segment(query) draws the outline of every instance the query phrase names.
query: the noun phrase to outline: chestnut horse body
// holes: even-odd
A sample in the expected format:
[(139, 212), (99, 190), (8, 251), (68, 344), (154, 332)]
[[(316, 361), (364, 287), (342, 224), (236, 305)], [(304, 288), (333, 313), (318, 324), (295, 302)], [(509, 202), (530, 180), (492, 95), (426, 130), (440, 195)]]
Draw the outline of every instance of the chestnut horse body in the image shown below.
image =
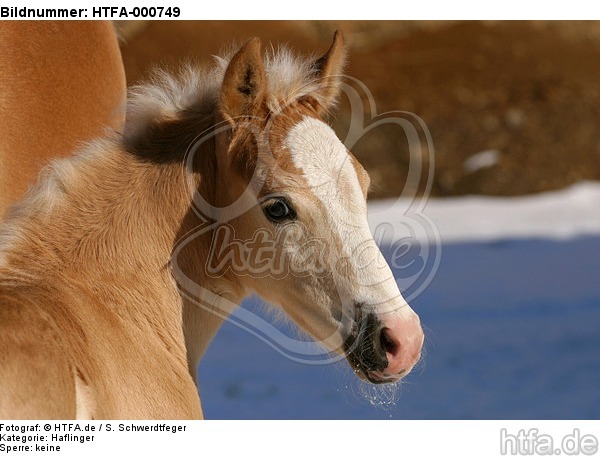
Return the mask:
[(9, 205), (21, 199), (26, 191), (35, 181), (42, 167), (54, 158), (70, 155), (85, 142), (100, 136), (107, 127), (121, 130), (124, 122), (126, 87), (124, 70), (115, 32), (111, 23), (98, 21), (75, 22), (25, 21), (5, 21), (0, 24), (0, 109), (3, 118), (0, 124), (0, 220), (5, 213)]

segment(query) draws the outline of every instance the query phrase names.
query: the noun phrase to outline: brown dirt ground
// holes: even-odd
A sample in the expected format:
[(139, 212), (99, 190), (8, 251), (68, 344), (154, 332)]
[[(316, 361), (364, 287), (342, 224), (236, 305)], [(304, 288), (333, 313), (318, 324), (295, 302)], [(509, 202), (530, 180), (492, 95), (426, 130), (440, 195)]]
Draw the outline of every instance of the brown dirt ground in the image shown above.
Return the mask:
[[(560, 188), (583, 179), (600, 180), (600, 142), (598, 131), (600, 123), (600, 24), (591, 22), (371, 22), (278, 22), (173, 22), (150, 22), (123, 43), (122, 50), (129, 83), (137, 82), (155, 64), (176, 67), (183, 59), (204, 62), (234, 39), (240, 43), (253, 36), (260, 36), (264, 42), (285, 43), (301, 52), (322, 52), (327, 48), (332, 32), (337, 28), (344, 30), (351, 50), (347, 73), (363, 82), (374, 95), (378, 112), (401, 110), (413, 112), (422, 118), (430, 130), (435, 148), (434, 194), (441, 196), (467, 194), (518, 195)], [(405, 186), (409, 160), (407, 142), (399, 128), (390, 126), (376, 129), (359, 141), (353, 150), (373, 176), (375, 197), (398, 196)], [(463, 167), (466, 158), (485, 150), (499, 150), (499, 161), (491, 167), (470, 172)], [(333, 123), (343, 137), (349, 120), (348, 103), (343, 103)]]

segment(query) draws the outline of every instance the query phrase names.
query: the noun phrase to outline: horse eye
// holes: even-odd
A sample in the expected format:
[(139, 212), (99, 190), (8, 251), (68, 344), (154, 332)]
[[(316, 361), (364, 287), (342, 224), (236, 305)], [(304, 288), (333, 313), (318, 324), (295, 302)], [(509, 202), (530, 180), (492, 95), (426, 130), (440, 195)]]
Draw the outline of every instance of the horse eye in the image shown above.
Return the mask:
[(263, 208), (266, 216), (273, 222), (282, 222), (286, 220), (291, 220), (295, 219), (296, 215), (292, 208), (286, 200), (282, 198), (279, 198), (269, 201)]

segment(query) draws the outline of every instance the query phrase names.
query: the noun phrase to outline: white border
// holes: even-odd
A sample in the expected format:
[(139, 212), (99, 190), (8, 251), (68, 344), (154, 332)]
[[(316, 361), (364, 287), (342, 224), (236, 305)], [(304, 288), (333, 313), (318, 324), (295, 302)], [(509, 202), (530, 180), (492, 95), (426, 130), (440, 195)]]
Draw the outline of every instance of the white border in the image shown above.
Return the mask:
[[(188, 421), (158, 422), (174, 426), (186, 426), (186, 430), (181, 432), (118, 432), (118, 424), (141, 426), (158, 424), (154, 421), (110, 421), (78, 422), (79, 426), (91, 425), (96, 426), (95, 431), (62, 431), (57, 433), (94, 437), (93, 442), (82, 443), (72, 442), (61, 444), (60, 455), (129, 455), (138, 454), (151, 455), (180, 454), (179, 450), (186, 448), (189, 454), (274, 455), (281, 456), (387, 454), (398, 454), (414, 456), (447, 455), (474, 456), (502, 454), (502, 436), (508, 436), (512, 443), (504, 444), (504, 454), (543, 454), (535, 451), (522, 451), (514, 452), (517, 435), (544, 435), (552, 438), (554, 450), (552, 454), (568, 454), (561, 449), (564, 439), (570, 436), (590, 436), (597, 441), (600, 437), (600, 421), (555, 421), (292, 421), (217, 421), (195, 422)], [(36, 433), (48, 436), (55, 432), (54, 427), (60, 423), (73, 426), (73, 422), (21, 421), (10, 424), (50, 426), (53, 431)], [(34, 435), (36, 432), (27, 432), (19, 435)], [(107, 424), (112, 425), (112, 430), (107, 432)], [(102, 423), (103, 430), (97, 430)], [(587, 454), (599, 454), (595, 451)]]
[(28, 2), (3, 2), (3, 6), (11, 6), (35, 8), (78, 8), (108, 6), (123, 6), (128, 8), (148, 6), (178, 6), (182, 13), (177, 19), (212, 20), (395, 20), (515, 20), (523, 19), (562, 20), (600, 19), (600, 3), (580, 0), (540, 2), (527, 2), (520, 0), (507, 0), (500, 2), (475, 2), (463, 0), (451, 1), (438, 0), (393, 2), (389, 0), (371, 0), (367, 2), (325, 2), (321, 0), (308, 0), (284, 2), (277, 0), (238, 0), (195, 2), (179, 0), (121, 0), (117, 2), (95, 1), (38, 1)]

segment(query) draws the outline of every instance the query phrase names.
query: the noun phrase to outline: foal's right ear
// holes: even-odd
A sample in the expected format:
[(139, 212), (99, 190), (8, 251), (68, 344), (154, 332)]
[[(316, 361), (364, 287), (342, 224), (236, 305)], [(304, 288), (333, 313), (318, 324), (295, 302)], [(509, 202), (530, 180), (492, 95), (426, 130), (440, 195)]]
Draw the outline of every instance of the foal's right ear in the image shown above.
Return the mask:
[(221, 112), (227, 121), (233, 124), (238, 117), (256, 115), (263, 106), (267, 84), (263, 60), (261, 53), (261, 44), (259, 38), (253, 38), (241, 47), (231, 60), (225, 72), (220, 95), (220, 104)]

